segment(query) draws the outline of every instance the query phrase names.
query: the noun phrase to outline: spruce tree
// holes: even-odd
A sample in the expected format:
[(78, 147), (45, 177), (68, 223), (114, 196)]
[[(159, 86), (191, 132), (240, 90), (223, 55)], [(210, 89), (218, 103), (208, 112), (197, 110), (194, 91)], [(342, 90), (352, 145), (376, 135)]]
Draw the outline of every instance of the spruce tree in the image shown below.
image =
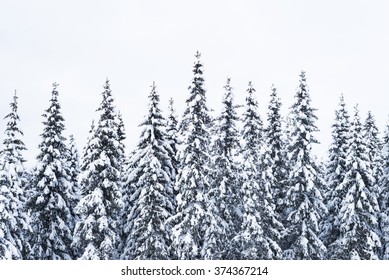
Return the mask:
[(118, 152), (120, 156), (119, 163), (120, 167), (121, 167), (120, 171), (121, 175), (120, 176), (122, 179), (123, 184), (125, 180), (125, 175), (126, 165), (127, 161), (125, 153), (125, 147), (126, 133), (124, 123), (122, 117), (122, 113), (118, 112), (116, 121), (117, 125), (117, 137), (119, 145), (118, 146)]
[(389, 121), (386, 127), (385, 132), (383, 140), (383, 150), (382, 154), (383, 164), (383, 175), (379, 181), (379, 188), (381, 191), (379, 198), (380, 207), (381, 211), (380, 218), (380, 223), (382, 246), (382, 259), (387, 260), (389, 259)]
[(171, 175), (173, 171), (173, 167), (170, 156), (172, 152), (169, 144), (166, 138), (166, 123), (159, 107), (159, 96), (156, 90), (154, 83), (149, 97), (149, 104), (148, 113), (145, 119), (141, 125), (143, 129), (136, 152), (139, 160), (136, 171), (139, 175), (135, 183), (135, 192), (131, 197), (132, 209), (128, 214), (125, 228), (129, 229), (124, 249), (124, 251), (121, 257), (123, 259), (165, 260), (170, 258), (171, 232), (167, 225), (166, 220), (174, 214), (173, 182), (171, 180)]
[(254, 96), (255, 90), (250, 82), (248, 87), (246, 101), (245, 111), (243, 115), (243, 129), (242, 134), (243, 138), (242, 157), (242, 164), (241, 177), (242, 187), (241, 191), (242, 195), (242, 223), (239, 231), (233, 241), (236, 251), (240, 253), (239, 259), (277, 259), (281, 257), (281, 249), (278, 244), (281, 235), (282, 225), (278, 220), (270, 191), (269, 184), (263, 180), (269, 178), (262, 178), (263, 172), (262, 168), (263, 154), (261, 151), (265, 142), (262, 138), (262, 121), (258, 112), (258, 104)]
[(338, 187), (343, 181), (346, 174), (346, 161), (350, 138), (350, 125), (349, 116), (344, 99), (343, 95), (341, 95), (338, 108), (335, 112), (335, 120), (332, 126), (332, 143), (329, 150), (329, 159), (325, 169), (326, 170), (325, 179), (328, 191), (325, 195), (326, 204), (328, 212), (323, 221), (321, 227), (321, 235), (320, 235), (326, 246), (333, 243), (337, 239), (339, 238), (340, 232), (340, 221), (336, 219), (341, 207), (341, 203), (346, 194), (343, 190), (339, 189)]
[(32, 215), (32, 225), (34, 233), (31, 242), (32, 247), (30, 255), (32, 259), (54, 260), (63, 259), (71, 259), (72, 255), (71, 245), (72, 239), (72, 232), (74, 224), (74, 216), (72, 215), (71, 202), (73, 199), (72, 187), (68, 177), (69, 173), (68, 167), (66, 159), (67, 149), (63, 132), (65, 130), (64, 119), (61, 113), (61, 107), (58, 100), (57, 84), (53, 84), (52, 94), (49, 107), (42, 116), (46, 119), (43, 121), (44, 129), (41, 135), (42, 141), (39, 147), (40, 151), (37, 158), (38, 162), (35, 172), (32, 190), (32, 196), (29, 200), (28, 204)]
[(282, 205), (282, 201), (285, 196), (286, 190), (285, 186), (287, 169), (287, 165), (284, 151), (286, 147), (285, 142), (283, 138), (281, 110), (281, 102), (279, 96), (278, 98), (277, 90), (273, 85), (271, 89), (271, 98), (268, 107), (267, 120), (268, 124), (264, 132), (264, 137), (267, 149), (266, 154), (270, 162), (267, 165), (271, 176), (269, 185), (271, 185), (271, 191), (276, 208), (277, 213), (280, 214), (283, 212)]
[(13, 100), (10, 104), (11, 112), (4, 117), (8, 120), (5, 131), (5, 138), (3, 141), (3, 147), (0, 153), (0, 259), (22, 259), (26, 258), (30, 248), (27, 237), (31, 234), (30, 218), (25, 209), (26, 196), (27, 174), (24, 164), (25, 160), (22, 153), (26, 148), (21, 138), (23, 134), (19, 127), (19, 121), (17, 96), (16, 91)]
[(78, 150), (76, 146), (75, 140), (73, 135), (69, 135), (69, 140), (66, 158), (68, 164), (69, 176), (69, 180), (71, 184), (71, 191), (74, 195), (71, 198), (70, 203), (71, 207), (71, 211), (74, 212), (74, 210), (80, 198), (80, 189), (78, 181), (79, 176), (80, 172), (80, 162)]
[(356, 107), (352, 125), (351, 126), (351, 137), (347, 154), (346, 165), (346, 172), (343, 181), (337, 188), (338, 192), (344, 193), (337, 219), (339, 222), (340, 235), (336, 241), (329, 246), (329, 257), (332, 259), (378, 259), (379, 253), (381, 246), (378, 234), (378, 216), (379, 208), (376, 194), (374, 190), (374, 180), (372, 167), (369, 157), (367, 144), (362, 133), (362, 125), (360, 121), (358, 108)]
[[(172, 98), (169, 101), (168, 114), (166, 132), (166, 136), (168, 143), (169, 144), (171, 148), (170, 157), (172, 162), (173, 168), (172, 176), (171, 178), (174, 183), (175, 181), (179, 167), (179, 165), (177, 157), (177, 151), (179, 146), (178, 133), (178, 122), (174, 107), (174, 102)], [(174, 194), (177, 194), (176, 190)]]
[(318, 179), (317, 168), (312, 155), (312, 145), (319, 142), (312, 136), (318, 129), (314, 123), (317, 118), (311, 105), (311, 101), (308, 88), (306, 82), (305, 72), (302, 71), (300, 77), (300, 84), (297, 92), (295, 96), (295, 101), (292, 107), (291, 115), (293, 119), (293, 127), (291, 131), (291, 140), (288, 149), (288, 159), (291, 163), (291, 166), (287, 184), (288, 188), (284, 200), (287, 207), (285, 212), (287, 233), (285, 241), (284, 259), (322, 259), (326, 250), (325, 246), (319, 238), (319, 223), (322, 216), (326, 211), (322, 195), (316, 184)]
[(178, 259), (201, 259), (203, 255), (202, 251), (204, 246), (204, 237), (210, 225), (209, 221), (210, 217), (207, 210), (207, 205), (206, 196), (209, 190), (209, 172), (208, 168), (210, 160), (209, 152), (210, 136), (208, 129), (208, 125), (210, 120), (206, 103), (203, 73), (203, 66), (200, 61), (200, 53), (196, 52), (196, 61), (193, 69), (194, 75), (191, 86), (189, 87), (190, 95), (186, 102), (187, 107), (184, 113), (180, 129), (180, 133), (183, 141), (180, 148), (179, 155), (180, 169), (176, 181), (176, 187), (180, 193), (177, 196), (177, 214), (171, 218), (171, 222), (173, 226), (173, 242), (172, 246)]
[(236, 125), (238, 119), (233, 102), (233, 94), (229, 77), (225, 86), (224, 85), (225, 93), (222, 103), (222, 111), (219, 117), (214, 120), (213, 131), (215, 138), (211, 146), (212, 156), (211, 188), (208, 193), (208, 208), (212, 217), (218, 221), (218, 226), (213, 226), (207, 231), (206, 240), (206, 259), (236, 259), (240, 252), (235, 250), (237, 248), (227, 241), (232, 240), (239, 230), (241, 221), (240, 215), (241, 211), (241, 203), (240, 190), (238, 185), (237, 168), (235, 157), (236, 152), (239, 147), (238, 131)]
[(102, 94), (102, 101), (97, 111), (100, 113), (98, 123), (91, 131), (92, 135), (89, 136), (88, 146), (85, 149), (80, 178), (81, 198), (76, 208), (76, 212), (80, 215), (80, 219), (75, 226), (73, 244), (74, 248), (80, 255), (80, 259), (96, 259), (105, 260), (118, 258), (118, 251), (120, 226), (120, 213), (122, 206), (121, 181), (120, 177), (122, 154), (120, 148), (120, 139), (118, 135), (118, 128), (117, 115), (112, 96), (109, 81), (107, 80), (104, 86), (104, 90)]
[(260, 202), (259, 207), (264, 226), (264, 235), (269, 245), (266, 254), (263, 255), (263, 259), (280, 259), (282, 256), (281, 243), (285, 230), (281, 220), (281, 216), (276, 210), (277, 203), (282, 201), (285, 194), (286, 166), (283, 152), (284, 144), (282, 139), (281, 120), (280, 109), (281, 103), (278, 97), (276, 88), (272, 85), (271, 99), (269, 105), (269, 111), (267, 117), (268, 125), (264, 132), (264, 138), (262, 146), (262, 154), (260, 162), (260, 190)]
[(377, 196), (380, 191), (378, 183), (383, 174), (382, 165), (383, 167), (382, 152), (381, 154), (382, 149), (382, 145), (381, 140), (379, 136), (379, 131), (375, 121), (374, 117), (370, 111), (369, 111), (363, 127), (363, 134), (366, 141), (367, 147), (367, 151), (371, 165), (375, 182), (375, 191)]

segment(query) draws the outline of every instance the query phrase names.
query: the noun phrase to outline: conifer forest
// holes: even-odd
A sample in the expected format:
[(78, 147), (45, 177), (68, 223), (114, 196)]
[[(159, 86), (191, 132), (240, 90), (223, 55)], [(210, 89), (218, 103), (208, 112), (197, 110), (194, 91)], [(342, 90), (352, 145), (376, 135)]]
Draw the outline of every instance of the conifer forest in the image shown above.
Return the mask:
[[(293, 103), (286, 115), (281, 114), (282, 103), (274, 85), (269, 93), (270, 99), (266, 114), (259, 114), (255, 84), (248, 82), (242, 114), (238, 114), (230, 78), (225, 83), (221, 111), (212, 114), (208, 107), (201, 55), (196, 53), (191, 81), (188, 90), (184, 113), (178, 117), (172, 98), (166, 111), (160, 105), (160, 97), (155, 82), (151, 85), (137, 146), (130, 149), (125, 145), (126, 129), (117, 105), (108, 78), (103, 86), (100, 105), (97, 109), (99, 118), (91, 122), (87, 144), (79, 151), (74, 137), (65, 135), (66, 122), (61, 111), (61, 91), (57, 84), (53, 84), (52, 91), (47, 93), (48, 105), (43, 114), (43, 131), (38, 132), (41, 136), (39, 151), (32, 168), (27, 168), (23, 153), (26, 148), (23, 137), (23, 121), (19, 118), (17, 93), (10, 100), (9, 112), (3, 120), (6, 124), (0, 154), (0, 259), (55, 260), (81, 259), (86, 260), (307, 260), (389, 260), (389, 124), (385, 131), (379, 132), (372, 112), (362, 117), (356, 105), (350, 112), (347, 108), (345, 98), (341, 95), (332, 120), (332, 143), (324, 160), (318, 160), (311, 148), (318, 143), (314, 133), (318, 131), (316, 110), (312, 103), (305, 71), (296, 74), (296, 90)], [(4, 93), (1, 106), (7, 106)]]

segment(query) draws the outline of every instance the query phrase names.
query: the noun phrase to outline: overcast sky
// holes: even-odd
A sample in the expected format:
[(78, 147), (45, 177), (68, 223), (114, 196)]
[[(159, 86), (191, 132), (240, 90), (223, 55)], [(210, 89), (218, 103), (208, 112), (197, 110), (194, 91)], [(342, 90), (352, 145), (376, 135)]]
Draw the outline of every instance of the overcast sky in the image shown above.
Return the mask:
[[(178, 114), (182, 114), (192, 75), (195, 51), (201, 51), (209, 107), (219, 110), (226, 78), (230, 76), (237, 103), (243, 103), (248, 81), (252, 81), (257, 91), (262, 117), (265, 118), (271, 85), (275, 84), (283, 103), (284, 113), (291, 106), (298, 83), (300, 70), (306, 70), (313, 105), (317, 110), (319, 132), (316, 136), (322, 144), (316, 150), (320, 158), (325, 155), (331, 140), (330, 129), (341, 92), (343, 93), (351, 114), (355, 104), (359, 103), (363, 119), (371, 109), (382, 131), (388, 118), (389, 72), (389, 32), (388, 1), (327, 0), (323, 1), (301, 0), (285, 1), (171, 0), (160, 1), (154, 0), (133, 1), (69, 0), (64, 1), (44, 0), (0, 0), (0, 117), (7, 115), (14, 90), (18, 91), (19, 101), (20, 125), (25, 134), (24, 139), (28, 149), (26, 153), (30, 165), (34, 164), (42, 131), (42, 113), (48, 107), (53, 82), (59, 82), (59, 98), (65, 120), (66, 134), (74, 134), (80, 149), (84, 146), (95, 111), (101, 101), (102, 86), (107, 76), (110, 80), (112, 91), (118, 109), (122, 112), (127, 132), (127, 146), (129, 150), (136, 145), (140, 132), (138, 127), (145, 113), (150, 86), (155, 80), (165, 112), (170, 96), (175, 99)], [(4, 131), (5, 121), (1, 120), (0, 131)]]

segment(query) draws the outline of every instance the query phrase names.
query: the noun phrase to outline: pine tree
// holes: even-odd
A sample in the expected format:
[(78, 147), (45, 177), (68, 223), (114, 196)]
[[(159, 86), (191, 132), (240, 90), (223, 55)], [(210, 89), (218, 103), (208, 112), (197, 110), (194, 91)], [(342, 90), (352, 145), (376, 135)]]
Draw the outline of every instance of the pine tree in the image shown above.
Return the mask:
[(383, 175), (379, 181), (379, 189), (381, 190), (380, 197), (380, 205), (381, 209), (380, 222), (381, 235), (382, 245), (382, 259), (387, 260), (389, 259), (389, 122), (387, 123), (385, 132), (383, 140), (383, 150), (382, 154), (383, 164)]
[(71, 189), (71, 183), (68, 178), (69, 172), (66, 160), (67, 149), (63, 132), (65, 130), (64, 119), (60, 111), (61, 107), (58, 100), (57, 84), (53, 84), (52, 95), (49, 108), (45, 110), (43, 117), (45, 118), (41, 144), (39, 146), (40, 151), (37, 158), (38, 162), (34, 176), (32, 195), (28, 203), (31, 212), (34, 235), (31, 241), (32, 249), (31, 248), (30, 258), (37, 259), (51, 260), (64, 259), (71, 259), (72, 255), (71, 247), (74, 219), (71, 208), (71, 202), (73, 199)]
[(280, 259), (282, 256), (281, 243), (281, 239), (284, 235), (285, 229), (281, 221), (281, 218), (276, 209), (277, 202), (281, 202), (285, 194), (286, 166), (283, 151), (284, 148), (282, 138), (280, 109), (281, 103), (277, 96), (277, 92), (276, 87), (272, 86), (271, 100), (270, 100), (268, 116), (267, 115), (268, 124), (264, 134), (264, 140), (262, 146), (262, 156), (260, 162), (260, 172), (261, 176), (260, 181), (260, 201), (259, 205), (260, 213), (264, 226), (264, 236), (269, 245), (265, 255), (263, 255), (262, 259)]
[(118, 148), (118, 152), (120, 156), (119, 163), (120, 168), (121, 166), (121, 173), (120, 177), (122, 178), (122, 181), (125, 180), (126, 161), (127, 161), (125, 154), (125, 145), (124, 143), (126, 139), (126, 133), (124, 123), (122, 118), (122, 114), (118, 111), (116, 123), (117, 121), (117, 137), (119, 145)]
[(3, 148), (0, 153), (0, 259), (19, 259), (26, 258), (30, 248), (27, 238), (31, 233), (30, 218), (25, 211), (27, 174), (24, 164), (25, 160), (22, 153), (26, 148), (21, 138), (23, 134), (19, 127), (19, 121), (17, 96), (16, 91), (13, 100), (10, 104), (11, 112), (4, 117), (8, 120), (5, 132), (6, 137), (3, 142)]
[(337, 215), (341, 207), (341, 203), (346, 194), (343, 190), (339, 189), (338, 186), (343, 182), (346, 172), (346, 161), (348, 146), (349, 148), (350, 128), (349, 115), (347, 111), (343, 95), (341, 95), (338, 108), (335, 112), (335, 121), (332, 127), (332, 143), (329, 152), (329, 159), (325, 169), (326, 171), (325, 179), (328, 190), (326, 194), (326, 205), (328, 209), (328, 213), (322, 223), (321, 235), (320, 235), (326, 246), (333, 243), (337, 239), (339, 238), (340, 232), (340, 223), (337, 219)]
[(382, 153), (381, 155), (382, 145), (381, 140), (379, 136), (379, 131), (374, 118), (371, 112), (369, 110), (363, 129), (363, 134), (366, 141), (367, 147), (367, 152), (369, 156), (369, 159), (371, 163), (371, 167), (373, 172), (373, 176), (375, 181), (374, 185), (376, 196), (380, 192), (378, 182), (383, 174), (382, 165), (383, 167)]
[(71, 193), (73, 193), (72, 199), (70, 200), (71, 210), (73, 212), (80, 199), (80, 188), (78, 182), (78, 180), (80, 172), (80, 162), (78, 150), (73, 135), (69, 135), (69, 141), (66, 158), (68, 165), (70, 182), (71, 184)]
[(288, 182), (288, 187), (285, 199), (287, 207), (285, 214), (287, 218), (287, 233), (285, 245), (284, 258), (289, 259), (322, 259), (326, 249), (324, 245), (318, 236), (319, 232), (319, 223), (322, 216), (326, 211), (322, 195), (316, 184), (318, 179), (317, 172), (317, 168), (312, 155), (312, 145), (318, 142), (312, 134), (318, 130), (314, 122), (317, 118), (314, 113), (315, 109), (310, 106), (311, 101), (306, 81), (305, 72), (302, 71), (300, 77), (300, 84), (297, 92), (295, 96), (295, 102), (292, 107), (291, 115), (294, 120), (294, 124), (291, 134), (292, 138), (288, 150), (288, 160), (292, 162)]
[(379, 209), (376, 195), (374, 191), (374, 182), (373, 173), (370, 160), (368, 154), (368, 148), (366, 142), (362, 134), (362, 125), (360, 121), (358, 108), (356, 106), (353, 122), (351, 126), (351, 137), (347, 154), (346, 165), (346, 171), (344, 180), (337, 188), (338, 192), (346, 193), (341, 202), (341, 207), (337, 218), (340, 225), (340, 236), (329, 248), (331, 259), (378, 259), (379, 251), (381, 246), (378, 234), (378, 215)]
[(201, 259), (203, 247), (205, 242), (204, 237), (209, 226), (209, 216), (206, 205), (206, 196), (209, 189), (208, 167), (210, 160), (208, 151), (210, 142), (210, 135), (208, 129), (208, 125), (210, 120), (206, 103), (202, 65), (200, 61), (200, 53), (196, 52), (197, 61), (194, 66), (194, 76), (191, 86), (189, 87), (190, 95), (186, 102), (187, 107), (184, 113), (180, 129), (180, 133), (183, 141), (179, 153), (180, 169), (176, 181), (176, 187), (180, 193), (177, 196), (177, 214), (171, 218), (171, 222), (173, 226), (173, 248), (178, 259)]
[(263, 180), (262, 175), (264, 175), (262, 162), (263, 158), (262, 149), (265, 141), (262, 138), (262, 121), (258, 113), (258, 104), (254, 97), (255, 90), (250, 82), (247, 90), (248, 94), (246, 98), (246, 106), (243, 118), (243, 132), (242, 162), (243, 168), (241, 171), (242, 187), (242, 223), (239, 231), (233, 241), (236, 251), (240, 252), (239, 259), (276, 259), (281, 257), (281, 249), (277, 243), (281, 236), (282, 224), (278, 221), (270, 190), (270, 186)]
[(174, 214), (173, 182), (171, 180), (171, 176), (173, 168), (170, 156), (172, 152), (169, 144), (166, 139), (165, 121), (159, 108), (159, 96), (156, 90), (154, 83), (149, 97), (149, 104), (148, 113), (145, 120), (141, 125), (143, 129), (137, 149), (138, 158), (139, 162), (136, 169), (138, 179), (135, 183), (135, 191), (131, 198), (133, 207), (128, 215), (125, 228), (129, 229), (126, 242), (121, 259), (152, 259), (157, 260), (170, 258), (171, 234), (170, 229), (166, 227), (166, 220)]
[(130, 229), (131, 224), (127, 223), (128, 215), (132, 211), (133, 203), (132, 197), (136, 189), (136, 183), (139, 179), (140, 174), (139, 174), (137, 169), (139, 161), (137, 150), (135, 149), (130, 152), (124, 165), (123, 168), (124, 169), (122, 181), (122, 198), (123, 206), (120, 215), (120, 223), (123, 225), (120, 229), (119, 236), (120, 234), (119, 254), (121, 258), (124, 258), (124, 249), (131, 227)]
[(237, 164), (235, 158), (236, 151), (239, 147), (238, 136), (238, 131), (236, 127), (236, 123), (238, 119), (233, 102), (233, 94), (229, 77), (225, 86), (224, 85), (225, 93), (222, 104), (222, 111), (219, 117), (214, 120), (213, 133), (216, 137), (211, 147), (212, 157), (211, 188), (208, 193), (208, 208), (212, 217), (218, 221), (218, 227), (213, 226), (209, 229), (206, 236), (205, 258), (210, 259), (236, 259), (239, 253), (229, 241), (236, 235), (240, 227), (241, 220), (240, 215), (241, 210), (240, 203), (241, 205), (240, 189), (238, 189)]
[[(172, 177), (171, 178), (174, 183), (175, 181), (179, 167), (179, 165), (177, 157), (177, 151), (179, 146), (178, 133), (178, 121), (175, 112), (173, 99), (171, 98), (169, 101), (169, 105), (168, 110), (169, 114), (167, 119), (166, 136), (167, 141), (171, 148), (171, 154), (169, 155), (171, 159), (173, 167)], [(176, 190), (174, 194), (177, 194)]]
[(120, 148), (120, 142), (118, 134), (118, 129), (117, 114), (113, 102), (109, 81), (107, 79), (102, 96), (103, 100), (97, 110), (100, 114), (97, 125), (91, 130), (92, 134), (89, 137), (88, 145), (85, 149), (80, 178), (81, 198), (76, 208), (76, 212), (80, 215), (80, 219), (75, 226), (73, 244), (77, 252), (81, 255), (80, 259), (96, 259), (105, 260), (118, 258), (118, 251), (120, 226), (120, 212), (122, 207), (121, 180), (120, 176), (122, 155)]
[(271, 97), (268, 108), (267, 120), (268, 124), (265, 130), (264, 137), (268, 149), (267, 151), (267, 155), (270, 161), (268, 165), (271, 176), (269, 185), (271, 186), (271, 190), (277, 213), (281, 214), (283, 211), (281, 202), (285, 196), (286, 190), (285, 185), (286, 179), (287, 165), (284, 151), (286, 146), (283, 139), (282, 123), (282, 119), (280, 111), (281, 109), (281, 102), (278, 96), (277, 91), (273, 84), (271, 91)]

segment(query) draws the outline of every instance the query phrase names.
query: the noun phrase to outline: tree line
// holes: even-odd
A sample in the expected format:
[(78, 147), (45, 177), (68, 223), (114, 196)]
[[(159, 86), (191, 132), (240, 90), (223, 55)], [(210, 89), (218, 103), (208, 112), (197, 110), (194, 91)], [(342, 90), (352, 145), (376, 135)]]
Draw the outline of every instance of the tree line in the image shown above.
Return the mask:
[(62, 260), (67, 259), (136, 259), (157, 260), (232, 259), (389, 259), (389, 125), (381, 139), (372, 112), (362, 123), (357, 105), (350, 117), (343, 95), (341, 96), (332, 127), (332, 143), (325, 161), (321, 162), (312, 154), (312, 146), (318, 143), (314, 135), (317, 131), (315, 110), (312, 106), (305, 72), (301, 72), (293, 104), (287, 116), (281, 116), (281, 101), (273, 85), (265, 123), (259, 113), (255, 89), (252, 83), (248, 84), (243, 115), (237, 114), (230, 78), (226, 82), (221, 112), (213, 118), (207, 105), (201, 56), (197, 52), (185, 110), (181, 118), (177, 118), (172, 98), (166, 116), (162, 113), (156, 85), (152, 84), (145, 118), (141, 124), (142, 131), (136, 148), (127, 154), (125, 146), (126, 134), (122, 118), (114, 103), (109, 81), (105, 82), (96, 122), (92, 122), (87, 142), (80, 157), (73, 136), (64, 137), (65, 123), (58, 98), (58, 84), (53, 84), (49, 106), (44, 113), (43, 130), (35, 167), (29, 171), (25, 166), (23, 134), (19, 126), (18, 101), (16, 92), (10, 105), (10, 113), (5, 116), (7, 123), (0, 155), (0, 259)]

